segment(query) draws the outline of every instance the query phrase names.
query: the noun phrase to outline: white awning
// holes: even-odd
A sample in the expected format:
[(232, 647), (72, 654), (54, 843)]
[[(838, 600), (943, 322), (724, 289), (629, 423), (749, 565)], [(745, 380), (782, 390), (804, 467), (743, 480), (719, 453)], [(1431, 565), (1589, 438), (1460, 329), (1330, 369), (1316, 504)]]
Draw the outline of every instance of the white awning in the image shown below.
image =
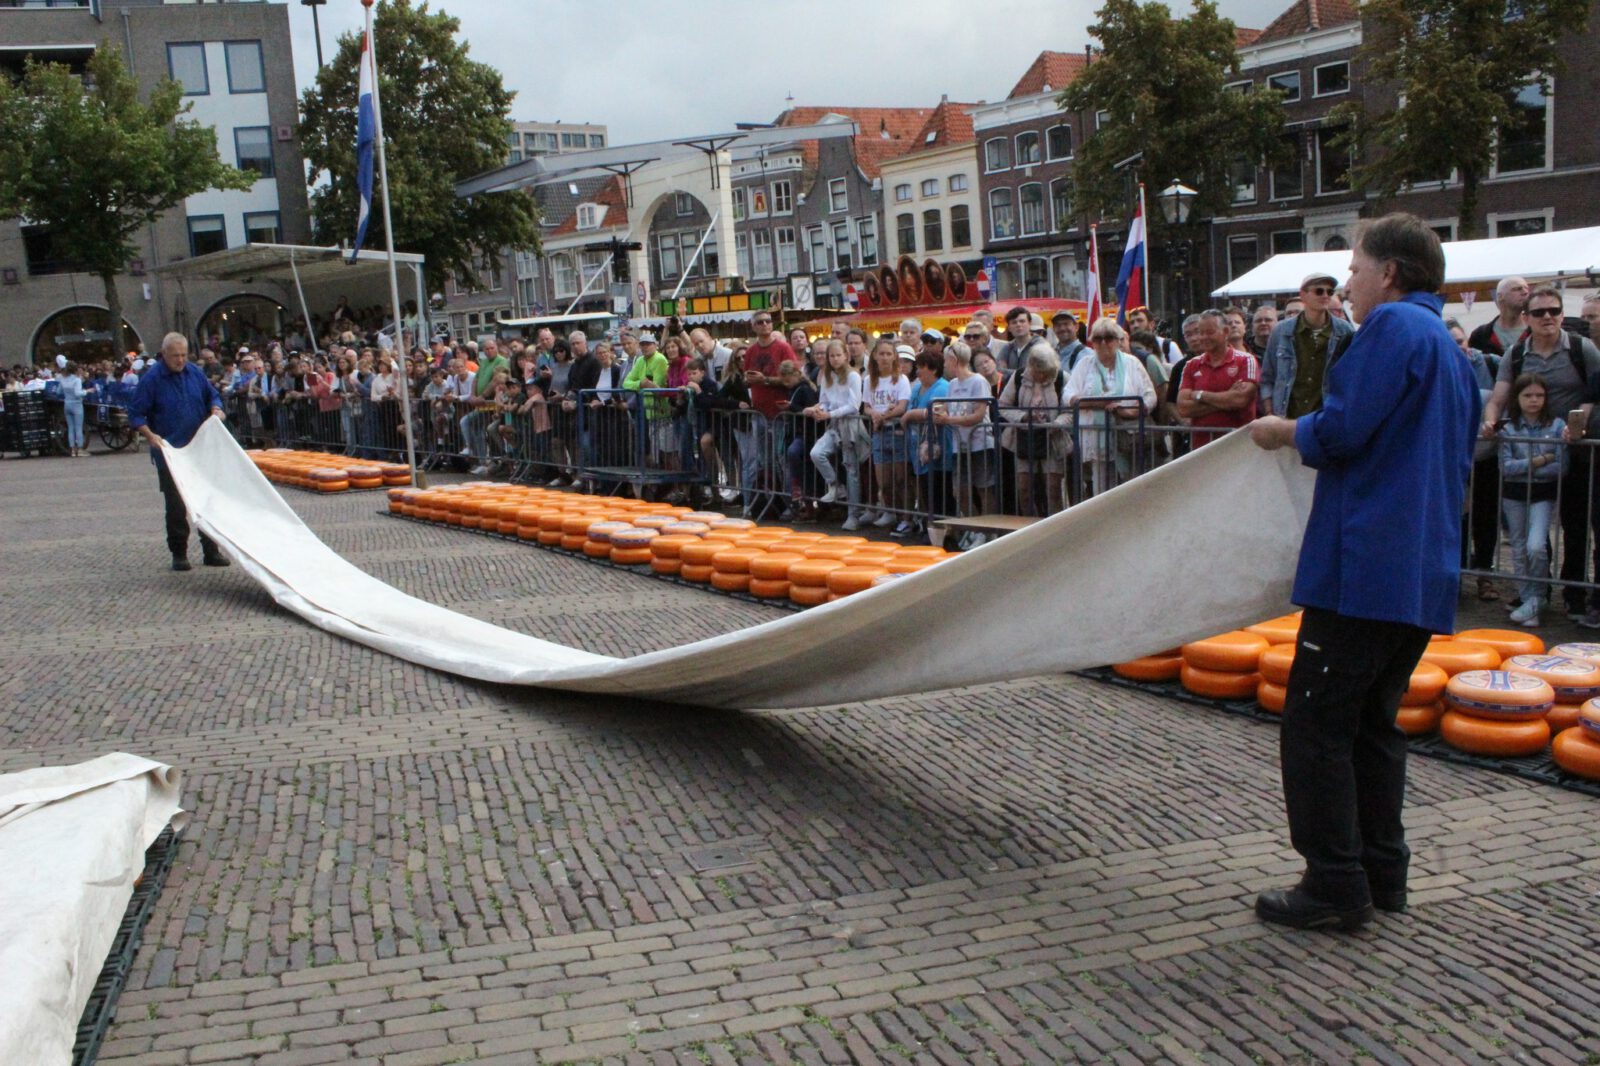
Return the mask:
[[(353, 264), (347, 262), (348, 252), (341, 248), (253, 243), (155, 267), (154, 272), (168, 278), (241, 282), (274, 281), (292, 285), (296, 269), (302, 283), (308, 285), (329, 281), (347, 282), (380, 274), (387, 278), (387, 253), (364, 248)], [(395, 252), (397, 266), (422, 266), (425, 258), (420, 254)]]
[[(748, 322), (756, 311), (750, 309), (745, 310), (688, 315), (679, 319), (686, 326), (710, 324), (719, 324), (741, 322)], [(642, 325), (664, 325), (668, 319), (664, 316), (656, 315), (639, 317), (633, 320)], [(770, 309), (762, 309), (770, 313)]]
[[(1600, 267), (1600, 226), (1538, 234), (1445, 243), (1446, 287), (1459, 290), (1513, 276), (1545, 280), (1585, 277)], [(1231, 297), (1297, 293), (1303, 278), (1314, 272), (1326, 272), (1342, 283), (1349, 280), (1350, 251), (1278, 254), (1211, 294), (1215, 297)]]

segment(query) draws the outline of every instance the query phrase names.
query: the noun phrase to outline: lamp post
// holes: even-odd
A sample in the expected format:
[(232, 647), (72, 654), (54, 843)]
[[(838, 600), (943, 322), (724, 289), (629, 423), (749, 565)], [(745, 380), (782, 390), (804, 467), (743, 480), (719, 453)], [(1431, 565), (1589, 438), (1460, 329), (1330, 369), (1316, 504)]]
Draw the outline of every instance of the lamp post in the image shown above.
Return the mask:
[(322, 44), (320, 33), (320, 25), (318, 13), (318, 8), (326, 4), (328, 0), (300, 0), (302, 6), (310, 7), (313, 19), (315, 40), (319, 71), (323, 68), (324, 64)]
[[(1163, 218), (1167, 225), (1165, 245), (1169, 270), (1173, 281), (1168, 289), (1178, 290), (1177, 279), (1183, 279), (1186, 288), (1188, 266), (1188, 241), (1180, 236), (1181, 230), (1187, 223), (1198, 192), (1175, 178), (1157, 197)], [(1170, 291), (1167, 302), (1176, 305), (1175, 325), (1184, 310), (1187, 292)]]

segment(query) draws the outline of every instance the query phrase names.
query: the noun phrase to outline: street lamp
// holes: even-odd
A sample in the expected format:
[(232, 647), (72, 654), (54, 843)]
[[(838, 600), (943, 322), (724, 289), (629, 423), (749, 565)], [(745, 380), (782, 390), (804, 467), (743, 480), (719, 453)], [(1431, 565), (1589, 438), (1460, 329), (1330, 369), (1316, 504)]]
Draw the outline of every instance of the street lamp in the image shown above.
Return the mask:
[(1169, 226), (1180, 226), (1186, 224), (1194, 201), (1198, 194), (1195, 190), (1182, 184), (1178, 179), (1174, 179), (1158, 196), (1163, 217)]
[(319, 71), (324, 67), (322, 44), (320, 34), (320, 24), (318, 14), (318, 8), (326, 4), (328, 0), (300, 0), (302, 5), (310, 8), (312, 13)]
[[(1176, 305), (1176, 313), (1173, 317), (1174, 323), (1179, 320), (1185, 308), (1187, 292), (1188, 242), (1181, 237), (1182, 228), (1188, 221), (1197, 192), (1175, 178), (1157, 197), (1163, 218), (1167, 224), (1165, 246), (1168, 265), (1174, 284), (1169, 286), (1168, 302)], [(1180, 278), (1183, 284), (1180, 291)]]

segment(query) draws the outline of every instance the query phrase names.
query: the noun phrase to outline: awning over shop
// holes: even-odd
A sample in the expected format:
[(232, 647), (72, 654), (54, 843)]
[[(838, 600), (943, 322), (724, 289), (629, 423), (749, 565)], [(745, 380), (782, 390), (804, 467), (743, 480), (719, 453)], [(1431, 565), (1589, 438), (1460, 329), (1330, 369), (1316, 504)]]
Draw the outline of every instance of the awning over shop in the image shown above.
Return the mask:
[[(1544, 280), (1590, 277), (1600, 266), (1600, 226), (1538, 234), (1445, 243), (1446, 289), (1453, 292), (1482, 287), (1509, 275)], [(1303, 278), (1315, 271), (1328, 273), (1342, 283), (1349, 281), (1350, 251), (1287, 253), (1274, 256), (1211, 294), (1215, 297), (1232, 297), (1297, 293)]]
[(929, 328), (952, 334), (959, 333), (978, 311), (989, 310), (997, 323), (1002, 323), (1006, 312), (1017, 306), (1024, 306), (1041, 316), (1047, 325), (1056, 311), (1067, 310), (1082, 319), (1088, 310), (1085, 301), (1050, 298), (1018, 298), (1001, 302), (981, 303), (949, 303), (876, 308), (812, 320), (804, 324), (808, 330), (829, 329), (836, 322), (863, 329), (870, 333), (894, 332), (903, 320), (910, 318), (918, 319), (925, 329)]

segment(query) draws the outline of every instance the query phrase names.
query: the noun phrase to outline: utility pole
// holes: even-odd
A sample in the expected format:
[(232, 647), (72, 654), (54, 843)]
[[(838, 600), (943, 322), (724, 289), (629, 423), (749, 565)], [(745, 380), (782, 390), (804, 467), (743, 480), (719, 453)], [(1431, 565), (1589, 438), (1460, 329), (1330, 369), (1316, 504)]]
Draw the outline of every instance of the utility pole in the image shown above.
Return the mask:
[(326, 4), (327, 0), (300, 0), (302, 6), (310, 7), (313, 19), (314, 33), (319, 71), (323, 68), (324, 63), (322, 43), (320, 33), (320, 25), (318, 13), (318, 8)]

